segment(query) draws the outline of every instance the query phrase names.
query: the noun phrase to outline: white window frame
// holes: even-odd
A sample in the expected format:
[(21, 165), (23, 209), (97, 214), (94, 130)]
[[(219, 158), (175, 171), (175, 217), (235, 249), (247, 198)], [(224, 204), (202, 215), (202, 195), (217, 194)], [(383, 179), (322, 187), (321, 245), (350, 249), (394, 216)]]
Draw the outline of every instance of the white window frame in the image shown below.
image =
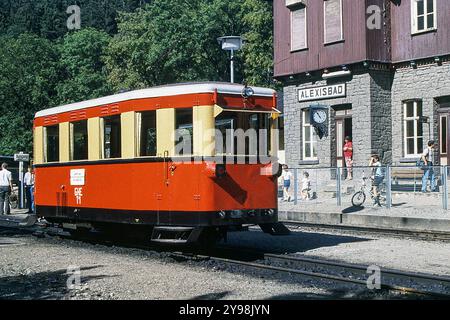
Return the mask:
[(326, 40), (326, 17), (327, 19), (326, 10), (326, 2), (329, 0), (324, 0), (323, 3), (323, 13), (324, 21), (323, 19), (324, 33), (324, 44), (330, 44), (342, 41), (344, 40), (343, 25), (343, 4), (342, 0), (340, 0), (340, 39), (329, 41)]
[[(411, 33), (414, 34), (418, 34), (431, 31), (437, 30), (437, 7), (436, 0), (411, 0)], [(417, 2), (420, 1), (424, 1), (424, 29), (422, 30), (418, 30), (418, 21)], [(428, 26), (428, 21), (427, 17), (429, 13), (428, 14), (427, 7), (428, 1), (433, 1), (434, 13), (433, 11), (434, 19), (434, 27), (430, 28)]]
[[(290, 14), (290, 32), (291, 48), (291, 52), (293, 52), (308, 49), (308, 34), (307, 23), (308, 17), (307, 8), (308, 7), (304, 6), (303, 7), (295, 8), (296, 9), (291, 9)], [(305, 46), (301, 48), (294, 48), (293, 45), (294, 41), (293, 40), (294, 35), (293, 28), (293, 16), (294, 12), (299, 10), (304, 10), (305, 12), (305, 24), (304, 28), (305, 36)]]
[[(307, 119), (306, 115), (311, 111), (307, 109), (302, 111), (302, 159), (305, 160), (318, 160), (318, 155), (314, 156), (314, 147), (315, 145), (317, 151), (317, 135), (314, 128), (309, 122), (307, 124)], [(310, 152), (311, 156), (309, 157), (306, 156), (306, 143), (310, 143)], [(311, 140), (307, 141), (306, 141), (305, 136), (306, 138), (306, 130), (310, 130), (310, 134)]]
[[(422, 136), (418, 136), (418, 128), (420, 117), (417, 112), (418, 102), (422, 103), (422, 113), (423, 111), (423, 105), (422, 101), (418, 100), (413, 100), (409, 101), (403, 101), (403, 128), (404, 150), (404, 154), (406, 158), (416, 158), (420, 156), (422, 152), (419, 152), (419, 138), (422, 138), (422, 144), (424, 140), (423, 131)], [(407, 125), (408, 121), (414, 121), (414, 137), (407, 137)], [(408, 155), (408, 138), (414, 138), (414, 153)], [(408, 103), (413, 103), (413, 117), (407, 117), (407, 107)]]

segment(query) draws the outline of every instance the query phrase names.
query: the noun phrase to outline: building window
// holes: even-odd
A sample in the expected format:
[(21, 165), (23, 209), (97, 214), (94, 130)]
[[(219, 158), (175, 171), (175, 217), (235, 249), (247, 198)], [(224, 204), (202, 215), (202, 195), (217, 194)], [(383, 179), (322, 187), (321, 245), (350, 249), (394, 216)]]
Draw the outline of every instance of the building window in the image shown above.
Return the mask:
[(405, 157), (416, 157), (420, 155), (423, 151), (423, 139), (424, 141), (422, 123), (419, 121), (423, 114), (422, 101), (409, 101), (404, 103), (404, 135)]
[(437, 29), (437, 19), (436, 4), (436, 0), (412, 0), (412, 33), (418, 33)]
[(303, 113), (303, 133), (302, 137), (303, 137), (302, 141), (303, 147), (303, 160), (313, 160), (317, 159), (317, 135), (314, 128), (310, 123), (310, 110), (304, 110)]
[(56, 125), (55, 126), (51, 126), (45, 127), (45, 152), (44, 150), (45, 158), (45, 162), (58, 162), (59, 160), (59, 127), (60, 126)]
[(306, 7), (302, 6), (296, 8), (291, 11), (291, 51), (301, 50), (307, 48), (307, 28)]
[(176, 109), (176, 134), (175, 145), (176, 143), (175, 149), (177, 155), (191, 155), (193, 152), (193, 112), (191, 108), (187, 109)]
[(105, 159), (116, 158), (121, 158), (121, 119), (120, 115), (116, 115), (118, 116), (114, 116), (103, 118), (103, 133), (104, 145), (103, 156)]
[(156, 118), (156, 111), (149, 111), (145, 112), (137, 113), (138, 121), (138, 126), (137, 124), (138, 132), (138, 138), (139, 156), (143, 157), (148, 156), (156, 156), (157, 151)]
[(88, 160), (88, 135), (87, 120), (83, 121), (75, 122), (70, 124), (71, 126), (71, 138), (70, 149), (71, 151), (70, 156), (70, 160)]
[(324, 40), (325, 44), (339, 41), (343, 40), (343, 25), (342, 12), (343, 14), (342, 7), (342, 0), (324, 0)]

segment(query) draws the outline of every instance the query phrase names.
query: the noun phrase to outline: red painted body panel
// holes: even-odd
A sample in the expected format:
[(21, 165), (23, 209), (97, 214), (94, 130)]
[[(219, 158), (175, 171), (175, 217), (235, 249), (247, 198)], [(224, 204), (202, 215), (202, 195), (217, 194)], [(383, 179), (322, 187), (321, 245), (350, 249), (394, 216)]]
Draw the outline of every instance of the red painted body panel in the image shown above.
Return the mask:
[[(277, 208), (277, 188), (276, 177), (261, 175), (262, 164), (227, 164), (227, 176), (217, 179), (213, 170), (207, 169), (213, 165), (203, 162), (198, 164), (190, 163), (175, 163), (176, 168), (172, 176), (168, 170), (171, 163), (155, 162), (137, 163), (92, 164), (84, 166), (76, 166), (36, 167), (35, 201), (37, 206), (58, 206), (58, 193), (62, 191), (67, 192), (67, 202), (63, 206), (79, 208), (92, 208), (122, 210), (163, 211), (182, 211), (187, 212), (194, 211), (207, 212), (225, 210), (260, 209)], [(70, 186), (70, 169), (85, 169), (85, 186)], [(81, 204), (77, 204), (75, 193), (75, 188), (82, 188)], [(168, 184), (165, 182), (168, 174)]]

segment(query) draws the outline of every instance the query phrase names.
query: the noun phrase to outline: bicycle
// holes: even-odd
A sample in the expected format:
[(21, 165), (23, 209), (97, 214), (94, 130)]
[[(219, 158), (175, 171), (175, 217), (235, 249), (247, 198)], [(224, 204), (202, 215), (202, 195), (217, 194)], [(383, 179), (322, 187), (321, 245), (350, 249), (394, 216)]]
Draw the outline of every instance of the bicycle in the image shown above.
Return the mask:
[(386, 187), (384, 182), (381, 182), (378, 186), (378, 197), (373, 192), (373, 179), (371, 178), (372, 183), (371, 183), (370, 187), (367, 186), (367, 182), (368, 178), (364, 176), (364, 173), (363, 173), (361, 189), (355, 193), (352, 197), (352, 205), (356, 207), (362, 207), (365, 202), (367, 197), (366, 194), (368, 193), (373, 201), (374, 201), (374, 205), (382, 206), (382, 202), (386, 204)]

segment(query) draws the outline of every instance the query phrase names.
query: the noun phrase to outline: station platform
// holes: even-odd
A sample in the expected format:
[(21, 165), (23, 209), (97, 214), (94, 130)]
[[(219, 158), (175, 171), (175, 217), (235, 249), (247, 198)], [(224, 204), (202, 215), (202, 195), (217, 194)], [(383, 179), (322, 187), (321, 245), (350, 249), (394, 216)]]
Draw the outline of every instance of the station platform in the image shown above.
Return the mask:
[(0, 215), (0, 227), (31, 227), (35, 224), (36, 220), (36, 216), (31, 214), (27, 214), (28, 209), (13, 209), (10, 215)]
[(314, 225), (370, 228), (379, 229), (391, 229), (408, 231), (429, 232), (450, 232), (450, 210), (444, 210), (441, 205), (439, 196), (432, 194), (408, 194), (406, 195), (393, 195), (393, 201), (392, 208), (373, 206), (372, 202), (367, 202), (364, 207), (353, 207), (349, 201), (343, 201), (342, 205), (338, 206), (335, 200), (330, 199), (322, 200), (311, 200), (305, 201), (299, 200), (296, 206), (293, 202), (279, 201), (279, 217), (280, 221), (291, 221)]

